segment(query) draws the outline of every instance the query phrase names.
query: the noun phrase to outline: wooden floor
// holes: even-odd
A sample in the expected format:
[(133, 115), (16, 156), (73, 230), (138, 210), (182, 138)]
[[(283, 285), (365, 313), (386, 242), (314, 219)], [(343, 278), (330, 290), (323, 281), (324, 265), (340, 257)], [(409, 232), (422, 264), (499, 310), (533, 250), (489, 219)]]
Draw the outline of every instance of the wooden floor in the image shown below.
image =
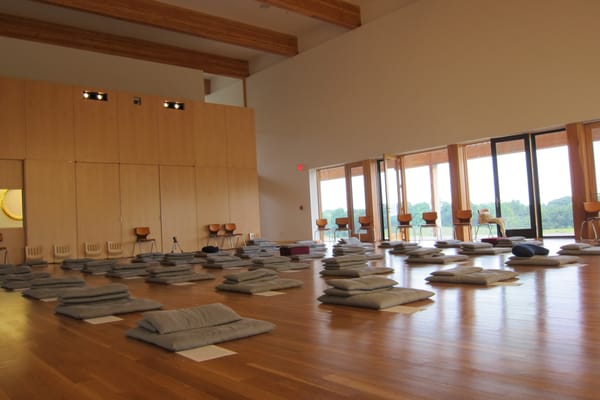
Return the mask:
[[(125, 337), (125, 331), (140, 319), (140, 313), (123, 315), (121, 321), (96, 325), (53, 314), (56, 304), (26, 299), (18, 292), (0, 292), (0, 399), (350, 399), (600, 399), (600, 257), (582, 258), (583, 266), (517, 268), (520, 286), (428, 285), (424, 279), (431, 271), (452, 266), (406, 265), (402, 256), (388, 255), (376, 264), (395, 267), (393, 277), (401, 286), (430, 289), (436, 293), (432, 300), (411, 304), (424, 309), (410, 314), (402, 314), (339, 306), (321, 305), (315, 300), (327, 286), (319, 274), (320, 260), (311, 269), (281, 275), (304, 280), (304, 288), (287, 290), (283, 295), (268, 297), (216, 292), (214, 286), (221, 281), (222, 271), (214, 272), (218, 279), (187, 286), (166, 286), (146, 283), (142, 280), (114, 280), (127, 284), (134, 296), (159, 300), (169, 310), (221, 301), (242, 315), (273, 322), (278, 326), (273, 332), (218, 345), (238, 354), (197, 363), (180, 355)], [(506, 255), (473, 257), (468, 264), (503, 269)], [(89, 284), (104, 284), (111, 281), (103, 276), (85, 276)], [(546, 241), (545, 246), (554, 254), (562, 242)], [(61, 268), (50, 266), (54, 275), (63, 275)]]

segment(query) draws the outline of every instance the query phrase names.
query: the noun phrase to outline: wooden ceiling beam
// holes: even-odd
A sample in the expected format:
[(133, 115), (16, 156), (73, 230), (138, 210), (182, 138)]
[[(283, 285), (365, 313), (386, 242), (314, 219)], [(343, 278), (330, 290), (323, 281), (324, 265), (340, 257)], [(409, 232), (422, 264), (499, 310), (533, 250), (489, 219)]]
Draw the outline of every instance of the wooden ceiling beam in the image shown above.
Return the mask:
[(4, 14), (0, 14), (0, 35), (13, 38), (45, 43), (120, 56), (202, 70), (207, 73), (237, 78), (244, 78), (249, 76), (249, 66), (247, 61), (209, 54), (167, 45), (103, 33)]
[(294, 36), (247, 24), (163, 3), (153, 0), (102, 0), (33, 0), (39, 2), (96, 14), (108, 17), (201, 37), (208, 39), (286, 56), (292, 56), (298, 54), (298, 39)]
[(360, 7), (354, 4), (340, 0), (257, 0), (260, 2), (291, 11), (314, 18), (346, 28), (353, 29), (361, 26), (361, 16)]

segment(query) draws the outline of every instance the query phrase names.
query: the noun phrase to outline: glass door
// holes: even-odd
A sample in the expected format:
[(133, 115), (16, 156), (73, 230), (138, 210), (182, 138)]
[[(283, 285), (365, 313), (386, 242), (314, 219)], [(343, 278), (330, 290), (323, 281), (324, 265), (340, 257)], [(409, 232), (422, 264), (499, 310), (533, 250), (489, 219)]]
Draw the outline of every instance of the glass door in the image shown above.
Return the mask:
[(532, 174), (531, 147), (528, 134), (491, 140), (494, 173), (496, 216), (504, 218), (507, 236), (524, 236), (530, 238), (540, 237), (541, 223), (536, 207)]
[(366, 206), (365, 185), (364, 168), (362, 163), (356, 163), (347, 165), (347, 176), (351, 179), (347, 179), (347, 192), (350, 194), (349, 199), (349, 212), (350, 228), (352, 233), (356, 233), (360, 224), (358, 220), (360, 216), (366, 216)]
[(382, 237), (386, 240), (391, 240), (392, 233), (395, 229), (397, 218), (399, 211), (399, 176), (398, 165), (396, 156), (384, 155), (380, 168), (381, 195), (382, 203), (381, 207), (382, 215)]

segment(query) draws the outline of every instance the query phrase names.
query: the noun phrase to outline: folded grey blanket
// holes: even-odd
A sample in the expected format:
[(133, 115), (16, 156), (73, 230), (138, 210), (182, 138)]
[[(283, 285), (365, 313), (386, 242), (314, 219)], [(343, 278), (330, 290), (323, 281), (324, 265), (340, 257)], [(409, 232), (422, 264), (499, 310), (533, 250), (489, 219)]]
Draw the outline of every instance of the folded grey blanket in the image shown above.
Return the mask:
[(551, 266), (562, 266), (567, 264), (571, 264), (580, 262), (580, 258), (578, 256), (568, 255), (558, 255), (554, 256), (546, 255), (547, 256), (539, 255), (535, 255), (531, 257), (523, 257), (511, 256), (504, 264), (511, 265), (515, 265), (519, 266), (524, 265)]
[(223, 269), (243, 267), (247, 267), (253, 264), (250, 260), (246, 259), (245, 260), (238, 257), (235, 257), (239, 260), (232, 261), (228, 261), (216, 262), (218, 261), (211, 262), (207, 262), (202, 264), (204, 268), (213, 269)]
[(476, 272), (480, 272), (484, 269), (480, 267), (470, 266), (460, 266), (456, 267), (432, 272), (431, 275), (440, 276), (451, 276), (462, 275)]
[(138, 326), (154, 333), (163, 334), (205, 327), (209, 327), (234, 322), (243, 319), (230, 308), (220, 303), (214, 303), (196, 307), (174, 310), (169, 310), (148, 312), (143, 314), (143, 319), (138, 322)]
[(493, 255), (512, 252), (510, 247), (496, 247), (490, 246), (492, 247), (469, 248), (462, 248), (458, 250), (458, 254), (469, 255)]
[(32, 272), (32, 273), (8, 275), (2, 283), (2, 288), (9, 290), (23, 289), (30, 288), (33, 280), (36, 279), (46, 278), (50, 277), (50, 274), (46, 272)]
[(411, 250), (406, 253), (406, 254), (413, 257), (430, 256), (432, 255), (443, 254), (442, 252), (443, 251), (438, 248), (420, 248), (418, 249)]
[(405, 261), (407, 263), (420, 263), (443, 264), (468, 260), (469, 258), (468, 256), (463, 254), (455, 255), (434, 254), (427, 256), (426, 255), (413, 257), (409, 256)]
[(59, 298), (59, 304), (84, 304), (125, 298), (129, 297), (128, 286), (118, 283), (114, 283), (101, 286), (77, 288), (62, 294)]
[(464, 242), (461, 244), (461, 248), (470, 249), (487, 248), (491, 248), (494, 246), (490, 243), (486, 242)]
[(153, 275), (156, 274), (168, 273), (179, 272), (187, 272), (191, 270), (192, 269), (191, 265), (180, 265), (176, 266), (168, 266), (170, 267), (162, 266), (156, 266), (150, 267), (147, 269), (149, 273)]
[(265, 321), (247, 318), (243, 318), (239, 320), (225, 324), (180, 331), (166, 334), (160, 334), (152, 332), (140, 327), (133, 328), (127, 331), (126, 336), (132, 338), (156, 345), (170, 351), (180, 351), (247, 337), (272, 331), (276, 327), (272, 323)]
[(276, 263), (283, 263), (291, 261), (292, 260), (288, 257), (284, 256), (273, 256), (269, 257), (256, 257), (251, 259), (252, 263), (254, 264), (258, 264), (262, 265)]
[(251, 271), (263, 268), (268, 269), (279, 272), (284, 271), (307, 269), (310, 267), (307, 263), (295, 262), (287, 262), (279, 264), (279, 263), (259, 265), (260, 264), (250, 266), (248, 269)]

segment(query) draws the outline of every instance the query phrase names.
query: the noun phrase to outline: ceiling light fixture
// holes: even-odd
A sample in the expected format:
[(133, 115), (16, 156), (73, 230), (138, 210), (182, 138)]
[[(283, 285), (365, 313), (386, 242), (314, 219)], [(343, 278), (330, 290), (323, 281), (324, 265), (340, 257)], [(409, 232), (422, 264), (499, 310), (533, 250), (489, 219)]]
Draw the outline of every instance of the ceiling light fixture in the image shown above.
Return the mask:
[(184, 110), (185, 108), (185, 104), (181, 102), (168, 101), (164, 101), (163, 105), (165, 108), (179, 110)]
[(84, 90), (83, 93), (83, 97), (84, 99), (93, 100), (104, 101), (108, 101), (108, 93), (104, 92), (101, 92)]

